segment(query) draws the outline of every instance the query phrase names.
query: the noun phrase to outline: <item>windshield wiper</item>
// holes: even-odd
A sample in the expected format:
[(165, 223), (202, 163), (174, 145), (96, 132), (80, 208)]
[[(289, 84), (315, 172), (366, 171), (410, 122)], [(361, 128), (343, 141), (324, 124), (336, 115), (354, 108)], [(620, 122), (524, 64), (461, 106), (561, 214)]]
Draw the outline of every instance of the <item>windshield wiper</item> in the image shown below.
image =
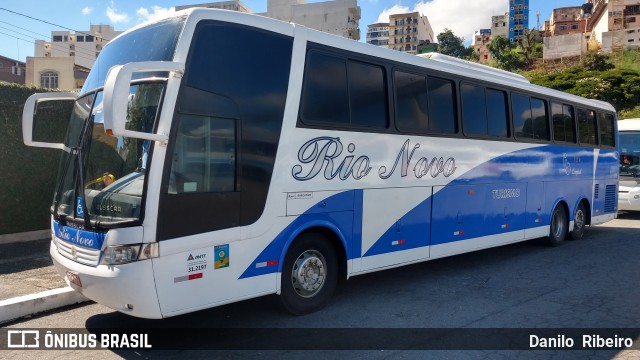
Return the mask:
[(84, 186), (84, 155), (83, 150), (88, 144), (88, 139), (91, 133), (91, 129), (93, 128), (93, 115), (88, 118), (82, 133), (80, 143), (77, 149), (77, 172), (79, 181), (77, 186), (80, 192), (84, 226), (86, 230), (97, 230), (97, 223), (95, 227), (91, 222), (89, 212), (87, 207)]
[(54, 203), (53, 214), (55, 219), (59, 220), (59, 221), (63, 219), (62, 215), (58, 213), (58, 209), (60, 201), (59, 202), (60, 197), (59, 196), (62, 190), (67, 174), (67, 172), (73, 156), (76, 156), (79, 148), (75, 147), (70, 149), (71, 150), (67, 158), (63, 167), (62, 174), (60, 181), (56, 190)]

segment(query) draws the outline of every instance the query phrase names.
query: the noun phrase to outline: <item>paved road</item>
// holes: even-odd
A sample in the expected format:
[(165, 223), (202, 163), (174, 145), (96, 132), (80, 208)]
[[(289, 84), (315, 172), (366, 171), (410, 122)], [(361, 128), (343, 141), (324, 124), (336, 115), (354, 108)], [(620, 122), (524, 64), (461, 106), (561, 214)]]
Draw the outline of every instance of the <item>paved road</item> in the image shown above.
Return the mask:
[[(319, 312), (302, 317), (289, 316), (278, 309), (276, 296), (261, 298), (163, 320), (148, 320), (132, 318), (95, 304), (70, 308), (8, 325), (23, 328), (94, 328), (117, 327), (148, 328), (213, 328), (222, 327), (259, 328), (559, 328), (640, 328), (640, 286), (640, 214), (622, 214), (616, 221), (589, 229), (584, 239), (553, 248), (542, 245), (539, 241), (530, 241), (352, 278), (340, 287), (329, 307)], [(592, 350), (586, 351), (459, 351), (455, 353), (440, 351), (426, 353), (434, 358), (451, 357), (476, 359), (493, 358), (603, 358), (640, 358), (640, 351)], [(30, 352), (5, 351), (0, 356), (24, 358), (56, 358), (62, 356), (73, 359), (106, 358), (204, 357), (213, 353), (202, 351), (98, 351), (94, 352), (57, 350)], [(328, 358), (347, 356), (358, 358), (423, 358), (425, 353), (410, 351), (325, 351), (314, 353), (313, 357)], [(251, 356), (285, 356), (295, 358), (307, 357), (309, 353), (298, 351), (219, 351), (212, 354), (224, 357)]]
[(49, 252), (50, 239), (5, 244), (0, 244), (0, 300), (2, 300), (35, 293), (66, 286), (65, 282), (59, 275), (52, 264)]

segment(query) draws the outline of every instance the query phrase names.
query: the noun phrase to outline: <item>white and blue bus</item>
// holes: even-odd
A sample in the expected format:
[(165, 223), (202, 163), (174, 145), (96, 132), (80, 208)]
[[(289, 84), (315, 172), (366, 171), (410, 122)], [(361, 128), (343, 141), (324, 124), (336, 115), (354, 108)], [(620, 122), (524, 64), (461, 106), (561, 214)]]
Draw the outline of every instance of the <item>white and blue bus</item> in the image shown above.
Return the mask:
[[(414, 56), (357, 42), (264, 17), (220, 10), (193, 9), (126, 31), (103, 48), (80, 93), (35, 94), (24, 107), (24, 143), (63, 150), (52, 208), (51, 257), (69, 285), (89, 298), (121, 312), (144, 318), (167, 317), (269, 294), (279, 294), (286, 309), (297, 315), (317, 310), (328, 302), (339, 279), (452, 255), (542, 237), (559, 246), (567, 237), (581, 238), (586, 227), (616, 218), (619, 161), (616, 146), (616, 113), (611, 105), (532, 85), (522, 76), (438, 55)], [(74, 106), (64, 143), (46, 143), (32, 139), (39, 123), (33, 120), (39, 102), (74, 99)]]
[(627, 119), (618, 121), (619, 138), (620, 164), (619, 205), (617, 210), (632, 211), (640, 211), (640, 119)]

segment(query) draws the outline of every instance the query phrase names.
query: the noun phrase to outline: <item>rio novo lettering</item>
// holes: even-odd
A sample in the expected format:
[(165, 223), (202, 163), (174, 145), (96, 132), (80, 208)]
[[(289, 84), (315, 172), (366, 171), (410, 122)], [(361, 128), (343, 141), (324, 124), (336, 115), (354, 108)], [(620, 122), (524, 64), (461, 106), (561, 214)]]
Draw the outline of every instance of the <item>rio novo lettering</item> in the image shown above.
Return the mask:
[[(318, 137), (308, 141), (301, 146), (298, 152), (298, 160), (301, 164), (293, 166), (292, 175), (296, 180), (303, 181), (315, 178), (321, 172), (326, 180), (331, 180), (337, 177), (341, 180), (346, 180), (350, 177), (359, 180), (369, 175), (372, 169), (369, 156), (365, 155), (357, 156), (353, 155), (357, 147), (352, 143), (348, 144), (346, 154), (343, 154), (345, 148), (339, 138), (327, 137)], [(420, 157), (414, 160), (414, 154), (421, 144), (410, 145), (410, 140), (406, 139), (389, 170), (386, 166), (380, 166), (377, 173), (381, 179), (388, 179), (399, 169), (400, 177), (406, 177), (409, 171), (413, 172), (414, 176), (419, 179), (428, 175), (435, 179), (441, 174), (445, 177), (451, 176), (456, 170), (455, 160), (452, 156), (448, 158), (440, 157)]]

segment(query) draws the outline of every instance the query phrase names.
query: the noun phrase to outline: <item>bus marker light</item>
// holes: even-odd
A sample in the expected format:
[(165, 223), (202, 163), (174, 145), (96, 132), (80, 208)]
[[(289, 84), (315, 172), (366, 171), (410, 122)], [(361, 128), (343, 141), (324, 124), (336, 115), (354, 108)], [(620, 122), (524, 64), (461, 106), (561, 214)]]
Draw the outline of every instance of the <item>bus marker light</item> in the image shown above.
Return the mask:
[(190, 280), (199, 279), (203, 277), (203, 273), (198, 273), (194, 274), (188, 275), (188, 280)]
[(542, 220), (541, 218), (537, 218), (536, 220), (535, 218), (535, 223), (539, 223), (543, 221)]
[(278, 264), (278, 260), (270, 260), (270, 261), (258, 263), (256, 263), (256, 268), (259, 268), (273, 266)]
[(454, 232), (454, 235), (464, 235), (464, 231), (462, 230)]
[(191, 274), (186, 276), (176, 277), (174, 279), (174, 283), (175, 283), (192, 280), (203, 278), (203, 273), (197, 273), (195, 274)]
[(502, 224), (501, 227), (501, 228), (505, 229), (503, 228), (509, 228), (510, 226), (510, 224)]
[(401, 239), (402, 240), (392, 241), (392, 245), (401, 245), (405, 243), (405, 240)]

